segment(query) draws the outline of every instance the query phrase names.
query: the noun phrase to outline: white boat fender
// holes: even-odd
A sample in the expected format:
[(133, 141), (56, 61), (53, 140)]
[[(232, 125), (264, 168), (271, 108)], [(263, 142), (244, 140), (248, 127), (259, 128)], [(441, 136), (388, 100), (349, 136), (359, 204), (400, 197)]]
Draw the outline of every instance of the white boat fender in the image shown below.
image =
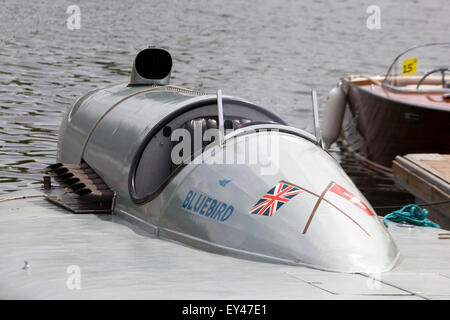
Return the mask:
[(341, 131), (341, 128), (345, 111), (346, 101), (346, 95), (342, 86), (343, 85), (339, 85), (332, 89), (328, 95), (326, 103), (322, 129), (322, 138), (325, 144), (326, 148), (329, 148), (333, 142), (337, 140)]

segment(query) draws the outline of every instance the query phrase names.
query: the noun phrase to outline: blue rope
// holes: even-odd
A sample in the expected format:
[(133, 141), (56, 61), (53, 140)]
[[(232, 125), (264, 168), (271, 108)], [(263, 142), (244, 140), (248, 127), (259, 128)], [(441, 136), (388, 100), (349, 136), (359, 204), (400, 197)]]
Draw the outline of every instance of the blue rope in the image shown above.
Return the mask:
[(405, 206), (399, 210), (390, 213), (383, 217), (383, 222), (386, 227), (388, 227), (387, 220), (400, 223), (405, 223), (420, 226), (429, 226), (437, 228), (441, 227), (427, 218), (428, 210), (424, 209), (417, 205), (411, 204), (406, 206)]

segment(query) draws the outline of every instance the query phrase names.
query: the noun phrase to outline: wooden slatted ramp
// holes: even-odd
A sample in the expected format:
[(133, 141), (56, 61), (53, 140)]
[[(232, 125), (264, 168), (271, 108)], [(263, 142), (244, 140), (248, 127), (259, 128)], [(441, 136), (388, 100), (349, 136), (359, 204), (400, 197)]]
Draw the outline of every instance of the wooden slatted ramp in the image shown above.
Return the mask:
[(52, 195), (46, 196), (47, 200), (59, 205), (75, 213), (111, 213), (112, 201), (114, 194), (104, 182), (88, 164), (84, 162), (80, 164), (71, 164), (57, 163), (46, 168), (45, 172), (55, 179), (66, 192), (62, 194)]

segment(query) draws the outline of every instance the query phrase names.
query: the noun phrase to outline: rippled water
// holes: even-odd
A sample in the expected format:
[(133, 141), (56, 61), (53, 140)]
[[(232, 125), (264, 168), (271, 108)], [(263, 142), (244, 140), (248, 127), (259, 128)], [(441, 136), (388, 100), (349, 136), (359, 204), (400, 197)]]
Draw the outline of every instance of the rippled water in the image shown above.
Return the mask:
[[(448, 0), (428, 1), (335, 1), (222, 1), (215, 0), (189, 1), (44, 1), (37, 2), (5, 0), (1, 2), (0, 26), (0, 193), (31, 187), (40, 182), (42, 175), (39, 171), (46, 165), (54, 162), (58, 128), (62, 115), (78, 96), (96, 87), (128, 80), (133, 58), (137, 51), (149, 45), (161, 46), (169, 50), (174, 58), (172, 84), (210, 91), (220, 88), (227, 94), (238, 96), (274, 110), (292, 125), (312, 129), (312, 116), (307, 89), (317, 87), (322, 107), (328, 92), (342, 76), (352, 73), (383, 74), (396, 54), (417, 43), (448, 40), (450, 24), (450, 5)], [(334, 145), (335, 154), (366, 194), (382, 204), (395, 189), (388, 179), (369, 173), (355, 163), (338, 145)], [(81, 11), (81, 30), (69, 30), (66, 26), (67, 6), (77, 4)], [(381, 29), (370, 30), (366, 27), (367, 7), (373, 4), (381, 8)]]

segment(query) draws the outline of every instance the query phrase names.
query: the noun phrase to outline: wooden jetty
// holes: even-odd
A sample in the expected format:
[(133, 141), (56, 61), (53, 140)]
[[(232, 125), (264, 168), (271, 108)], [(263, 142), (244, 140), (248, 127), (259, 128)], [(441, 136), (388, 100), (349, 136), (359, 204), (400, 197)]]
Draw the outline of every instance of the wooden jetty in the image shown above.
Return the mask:
[[(446, 154), (409, 154), (404, 156), (398, 156), (394, 159), (392, 168), (394, 177), (396, 183), (414, 195), (417, 199), (416, 203), (440, 202), (450, 200), (450, 155)], [(450, 226), (450, 203), (440, 204), (441, 205), (425, 206), (429, 211), (429, 218), (439, 224), (447, 230)]]

